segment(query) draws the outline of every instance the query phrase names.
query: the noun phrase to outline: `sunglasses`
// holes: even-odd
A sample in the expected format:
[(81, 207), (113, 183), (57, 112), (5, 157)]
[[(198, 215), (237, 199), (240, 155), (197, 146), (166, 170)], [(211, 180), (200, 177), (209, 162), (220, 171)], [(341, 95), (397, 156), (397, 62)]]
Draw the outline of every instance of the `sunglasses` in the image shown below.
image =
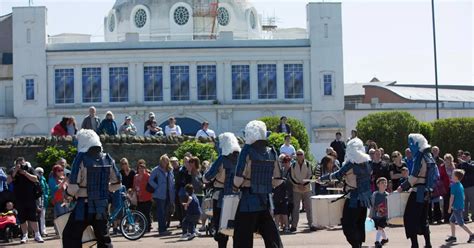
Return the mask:
[(297, 154), (297, 156), (303, 156), (305, 154)]

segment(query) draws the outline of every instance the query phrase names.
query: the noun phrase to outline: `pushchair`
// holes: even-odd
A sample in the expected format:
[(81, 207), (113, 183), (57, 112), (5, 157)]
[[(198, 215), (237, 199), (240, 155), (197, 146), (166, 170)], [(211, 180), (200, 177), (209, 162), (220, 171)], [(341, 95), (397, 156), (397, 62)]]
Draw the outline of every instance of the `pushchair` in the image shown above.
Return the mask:
[(202, 206), (201, 207), (203, 211), (203, 214), (205, 214), (207, 218), (207, 223), (205, 227), (205, 232), (207, 236), (214, 236), (214, 235), (216, 231), (214, 228), (212, 221), (213, 211), (213, 188), (209, 188), (205, 190), (205, 194), (204, 198), (202, 202)]
[(4, 243), (8, 243), (12, 241), (15, 238), (17, 238), (21, 236), (21, 229), (19, 225), (16, 221), (16, 217), (14, 211), (8, 211), (8, 212), (0, 214), (0, 240), (4, 240)]

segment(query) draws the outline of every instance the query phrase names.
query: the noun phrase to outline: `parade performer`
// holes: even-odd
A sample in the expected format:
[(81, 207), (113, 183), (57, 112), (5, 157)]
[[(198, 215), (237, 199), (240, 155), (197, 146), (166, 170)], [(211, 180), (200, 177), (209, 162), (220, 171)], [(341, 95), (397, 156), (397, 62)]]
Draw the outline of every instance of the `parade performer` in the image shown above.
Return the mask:
[(108, 205), (109, 192), (113, 192), (119, 189), (121, 185), (121, 178), (114, 161), (110, 155), (102, 151), (102, 146), (99, 136), (92, 130), (86, 130), (82, 129), (77, 133), (78, 147), (78, 152), (72, 166), (69, 185), (66, 191), (69, 196), (73, 196), (76, 200), (75, 206), (64, 229), (62, 239), (63, 247), (71, 248), (82, 247), (82, 234), (88, 225), (92, 225), (97, 241), (98, 248), (109, 247), (113, 247), (108, 231), (107, 225)]
[(277, 160), (276, 152), (272, 148), (268, 147), (267, 134), (267, 129), (265, 123), (255, 120), (248, 123), (245, 128), (245, 137), (246, 143), (239, 156), (234, 179), (234, 192), (240, 187), (241, 197), (235, 218), (234, 239), (234, 247), (239, 248), (249, 248), (253, 247), (253, 241), (254, 233), (257, 232), (264, 238), (265, 247), (283, 247), (278, 230), (270, 212), (273, 206), (271, 194), (273, 188), (282, 183), (281, 174)]
[(213, 195), (213, 210), (212, 223), (216, 231), (214, 237), (215, 241), (218, 241), (218, 248), (223, 248), (227, 247), (228, 237), (218, 231), (219, 229), (223, 195), (233, 194), (233, 179), (238, 157), (241, 149), (237, 139), (233, 133), (226, 132), (218, 136), (218, 140), (221, 153), (217, 159), (212, 165), (209, 170), (205, 173), (204, 178), (205, 183), (213, 181), (214, 192)]
[(404, 215), (404, 226), (407, 239), (411, 239), (412, 247), (415, 248), (419, 247), (417, 237), (417, 235), (423, 235), (425, 239), (425, 247), (431, 248), (429, 224), (427, 219), (427, 215), (429, 206), (430, 192), (437, 177), (439, 178), (439, 173), (435, 161), (432, 156), (431, 152), (431, 148), (424, 136), (420, 134), (410, 134), (408, 137), (410, 150), (411, 150), (414, 162), (413, 169), (409, 177), (397, 190), (398, 192), (407, 191), (411, 188), (412, 190), (409, 196)]
[(346, 239), (353, 248), (360, 248), (365, 240), (365, 222), (367, 215), (367, 210), (371, 205), (371, 191), (370, 187), (371, 179), (371, 167), (369, 163), (370, 156), (365, 153), (365, 149), (362, 141), (358, 138), (352, 138), (347, 144), (346, 157), (342, 167), (336, 172), (321, 177), (319, 181), (323, 182), (327, 181), (331, 181), (336, 179), (340, 181), (344, 178), (345, 182), (344, 190), (346, 199), (344, 205), (342, 217), (342, 228)]

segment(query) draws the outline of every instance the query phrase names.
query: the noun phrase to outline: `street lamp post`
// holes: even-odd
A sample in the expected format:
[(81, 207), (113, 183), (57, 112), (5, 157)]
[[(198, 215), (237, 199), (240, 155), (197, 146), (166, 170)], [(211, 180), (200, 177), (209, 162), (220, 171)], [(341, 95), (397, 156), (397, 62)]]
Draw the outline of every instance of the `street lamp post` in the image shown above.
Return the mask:
[(439, 104), (438, 85), (438, 80), (437, 61), (437, 53), (436, 38), (436, 34), (435, 19), (434, 0), (431, 0), (432, 14), (432, 23), (433, 33), (434, 53), (434, 59), (435, 79), (435, 84), (436, 104), (436, 116), (438, 120), (440, 116), (439, 113)]

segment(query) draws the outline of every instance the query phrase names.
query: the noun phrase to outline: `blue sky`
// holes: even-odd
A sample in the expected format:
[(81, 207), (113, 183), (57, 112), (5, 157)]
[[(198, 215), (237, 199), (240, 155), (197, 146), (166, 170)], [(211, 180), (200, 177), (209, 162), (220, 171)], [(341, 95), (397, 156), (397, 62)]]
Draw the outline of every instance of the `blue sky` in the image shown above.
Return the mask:
[[(344, 81), (348, 83), (369, 81), (374, 76), (382, 80), (395, 80), (402, 83), (434, 83), (434, 66), (430, 0), (342, 0), (343, 31), (344, 57)], [(473, 48), (473, 3), (469, 0), (435, 0), (436, 13), (439, 83), (444, 84), (467, 84), (474, 85)], [(68, 33), (86, 33), (98, 36), (103, 36), (103, 19), (116, 0), (33, 0), (35, 5), (48, 7), (48, 34)], [(266, 0), (252, 0), (259, 13), (265, 16), (277, 16), (279, 27), (305, 27), (306, 23), (305, 5), (309, 1), (293, 0), (270, 1)], [(11, 6), (26, 6), (29, 0), (0, 0), (0, 15), (11, 12)]]

